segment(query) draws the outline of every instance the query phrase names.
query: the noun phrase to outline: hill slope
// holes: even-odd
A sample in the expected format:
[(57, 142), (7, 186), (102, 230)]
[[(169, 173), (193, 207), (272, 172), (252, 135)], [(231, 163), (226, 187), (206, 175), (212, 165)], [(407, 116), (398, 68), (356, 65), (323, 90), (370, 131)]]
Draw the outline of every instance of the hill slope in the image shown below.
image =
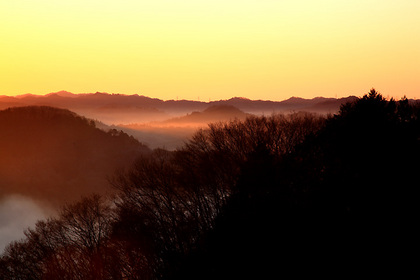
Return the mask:
[(124, 133), (113, 130), (107, 133), (95, 127), (95, 123), (68, 110), (42, 106), (32, 106), (30, 107), (18, 107), (0, 111), (0, 197), (11, 194), (19, 194), (47, 202), (55, 206), (78, 199), (82, 196), (93, 192), (104, 193), (108, 190), (107, 176), (113, 175), (117, 168), (121, 168), (131, 163), (137, 155), (149, 149), (133, 138)]
[(185, 116), (174, 118), (169, 119), (158, 124), (163, 125), (167, 125), (182, 126), (186, 125), (195, 126), (205, 126), (210, 123), (214, 122), (223, 121), (228, 121), (236, 118), (239, 119), (245, 119), (250, 114), (247, 114), (235, 107), (231, 105), (213, 105), (201, 112), (195, 111)]

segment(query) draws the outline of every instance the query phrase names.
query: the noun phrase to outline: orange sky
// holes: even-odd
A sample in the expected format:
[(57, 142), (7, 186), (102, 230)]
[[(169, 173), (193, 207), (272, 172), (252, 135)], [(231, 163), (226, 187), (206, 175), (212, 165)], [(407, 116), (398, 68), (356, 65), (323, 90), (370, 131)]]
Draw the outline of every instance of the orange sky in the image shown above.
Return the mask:
[(0, 95), (41, 94), (63, 90), (75, 93), (102, 92), (145, 95), (163, 99), (199, 99), (204, 101), (241, 96), (253, 99), (283, 100), (293, 96), (308, 98), (317, 96), (336, 97), (365, 94), (373, 86), (385, 96), (420, 98), (420, 0), (414, 0), (280, 0), (180, 0), (75, 0), (69, 1), (47, 0), (14, 0), (0, 2)]

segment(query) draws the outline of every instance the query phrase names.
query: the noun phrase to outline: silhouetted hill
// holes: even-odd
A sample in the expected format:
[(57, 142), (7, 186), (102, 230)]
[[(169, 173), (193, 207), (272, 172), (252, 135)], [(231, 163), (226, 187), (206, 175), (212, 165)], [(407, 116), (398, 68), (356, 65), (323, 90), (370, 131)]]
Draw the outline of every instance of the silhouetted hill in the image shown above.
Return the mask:
[(139, 154), (149, 149), (133, 138), (124, 133), (114, 130), (106, 132), (95, 127), (95, 123), (70, 111), (56, 108), (31, 106), (32, 107), (18, 107), (0, 111), (0, 196), (11, 194), (20, 194), (48, 202), (54, 205), (60, 205), (65, 201), (72, 201), (93, 192), (105, 193), (108, 187), (107, 176), (111, 176), (117, 168), (121, 168), (132, 162)]
[(245, 119), (250, 114), (247, 114), (235, 107), (231, 105), (213, 105), (201, 112), (195, 111), (185, 116), (173, 118), (159, 123), (165, 125), (179, 125), (204, 126), (212, 122), (224, 121), (228, 121), (236, 118), (239, 119)]
[(47, 94), (47, 96), (58, 95), (56, 96), (67, 97), (76, 97), (76, 94), (74, 94), (70, 92), (63, 90), (61, 91)]
[(341, 105), (350, 102), (355, 102), (358, 98), (355, 96), (349, 96), (349, 97), (338, 99), (329, 98), (325, 98), (319, 102), (314, 103), (310, 104), (306, 104), (309, 105), (305, 107), (304, 110), (311, 112), (325, 114), (325, 113), (332, 114), (337, 112), (337, 108), (340, 108)]
[[(252, 100), (244, 98), (233, 98), (226, 100), (211, 102), (211, 104), (222, 105), (229, 105), (234, 106), (245, 112), (260, 115), (260, 114), (283, 113), (288, 113), (296, 111), (303, 111), (320, 113), (324, 114), (329, 113), (334, 113), (338, 112), (340, 105), (346, 102), (351, 101), (357, 98), (352, 96), (350, 97), (337, 99), (335, 98), (331, 98), (317, 97), (312, 99), (308, 99), (293, 97), (283, 101), (274, 101)], [(325, 106), (326, 102), (330, 106)]]

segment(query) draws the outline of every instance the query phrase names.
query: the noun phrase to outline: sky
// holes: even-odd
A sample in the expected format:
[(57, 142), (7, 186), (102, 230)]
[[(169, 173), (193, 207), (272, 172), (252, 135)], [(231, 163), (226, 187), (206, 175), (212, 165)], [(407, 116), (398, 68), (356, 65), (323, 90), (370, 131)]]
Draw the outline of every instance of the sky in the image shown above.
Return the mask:
[(216, 100), (234, 97), (269, 100), (283, 100), (293, 96), (308, 98), (319, 96), (331, 97), (360, 96), (366, 93), (373, 87), (385, 96), (399, 98), (405, 95), (410, 98), (420, 98), (420, 0), (214, 0), (210, 1), (198, 0), (68, 0), (0, 0), (0, 95), (43, 94), (64, 90), (76, 93), (101, 92), (144, 95), (162, 99)]

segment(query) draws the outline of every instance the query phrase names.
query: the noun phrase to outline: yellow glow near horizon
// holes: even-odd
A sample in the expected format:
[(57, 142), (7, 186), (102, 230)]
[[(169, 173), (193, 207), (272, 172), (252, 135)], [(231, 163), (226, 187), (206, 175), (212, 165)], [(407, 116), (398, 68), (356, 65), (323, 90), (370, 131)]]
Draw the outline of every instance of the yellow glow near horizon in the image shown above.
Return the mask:
[(304, 97), (361, 95), (374, 87), (386, 96), (420, 98), (420, 0), (355, 0), (351, 1), (337, 0), (223, 0), (188, 0), (184, 1), (166, 0), (143, 1), (127, 0), (76, 0), (70, 1), (44, 0), (34, 1), (14, 0), (0, 2), (0, 95), (14, 95), (27, 93), (40, 94), (63, 90), (79, 93), (102, 91), (111, 93), (140, 94), (165, 99), (224, 99), (236, 96), (258, 99), (282, 100), (292, 96)]

